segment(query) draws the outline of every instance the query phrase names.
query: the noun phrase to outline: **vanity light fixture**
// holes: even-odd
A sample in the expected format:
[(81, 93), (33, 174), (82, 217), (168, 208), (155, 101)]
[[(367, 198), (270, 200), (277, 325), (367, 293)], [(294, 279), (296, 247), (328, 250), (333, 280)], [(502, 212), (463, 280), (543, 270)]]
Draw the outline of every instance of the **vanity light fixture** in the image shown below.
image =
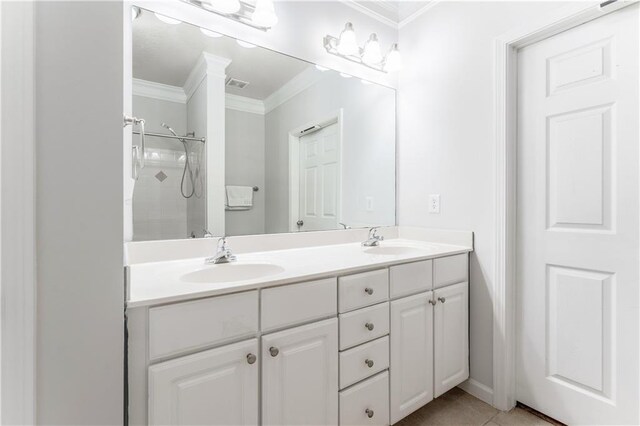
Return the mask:
[(328, 35), (324, 37), (324, 46), (328, 53), (344, 58), (350, 61), (358, 63), (382, 72), (392, 72), (399, 71), (402, 66), (402, 62), (401, 55), (398, 48), (398, 44), (394, 43), (386, 56), (382, 56), (382, 51), (376, 34), (371, 34), (363, 48), (360, 48), (357, 43), (353, 23), (347, 22), (339, 37)]
[(276, 25), (278, 21), (273, 0), (181, 0), (187, 3), (191, 4), (216, 14), (236, 21), (260, 30), (267, 31)]
[(161, 21), (168, 24), (172, 25), (176, 25), (181, 23), (182, 21), (179, 20), (174, 18), (168, 17), (164, 15), (158, 14), (160, 13), (155, 13), (155, 16)]

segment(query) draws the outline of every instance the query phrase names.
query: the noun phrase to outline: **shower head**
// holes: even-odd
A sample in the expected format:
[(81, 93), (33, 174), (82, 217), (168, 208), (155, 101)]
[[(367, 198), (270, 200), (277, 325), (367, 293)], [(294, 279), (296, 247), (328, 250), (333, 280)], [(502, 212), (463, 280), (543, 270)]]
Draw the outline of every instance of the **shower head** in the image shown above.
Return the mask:
[(165, 128), (169, 130), (174, 136), (177, 136), (177, 134), (170, 126), (163, 122), (161, 125)]

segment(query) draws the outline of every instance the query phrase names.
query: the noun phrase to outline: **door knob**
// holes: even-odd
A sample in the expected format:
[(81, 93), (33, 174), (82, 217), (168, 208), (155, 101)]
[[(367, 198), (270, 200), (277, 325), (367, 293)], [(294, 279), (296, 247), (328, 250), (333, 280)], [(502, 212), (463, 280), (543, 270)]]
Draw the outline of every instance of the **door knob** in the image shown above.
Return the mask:
[(438, 299), (441, 303), (445, 303), (446, 299), (443, 297), (439, 297)]
[(275, 347), (270, 347), (269, 351), (271, 356), (274, 357), (275, 357), (279, 354), (279, 350)]
[(304, 225), (304, 221), (300, 219), (300, 221), (299, 219), (296, 223), (298, 227), (302, 227)]
[(365, 412), (368, 417), (368, 418), (372, 418), (374, 415), (374, 411), (368, 408), (365, 411)]
[(369, 359), (367, 359), (366, 358), (365, 363), (369, 368), (372, 368), (374, 364), (374, 361)]
[(256, 355), (249, 353), (251, 354), (248, 354), (246, 358), (247, 358), (247, 362), (250, 364), (254, 364), (255, 363), (257, 359)]
[(364, 290), (368, 295), (372, 295), (374, 291), (372, 288), (365, 288), (365, 290)]
[(366, 323), (365, 326), (369, 331), (372, 331), (374, 328), (374, 324), (372, 323)]
[(429, 303), (435, 306), (437, 302), (434, 300), (429, 300)]

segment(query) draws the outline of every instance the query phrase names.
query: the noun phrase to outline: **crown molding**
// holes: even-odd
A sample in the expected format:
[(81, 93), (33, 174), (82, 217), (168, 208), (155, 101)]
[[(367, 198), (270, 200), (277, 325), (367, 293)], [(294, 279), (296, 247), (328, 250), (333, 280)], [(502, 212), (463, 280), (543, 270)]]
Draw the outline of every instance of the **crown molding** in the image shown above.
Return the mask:
[(430, 0), (427, 4), (399, 22), (398, 25), (398, 30), (416, 19), (428, 11), (442, 2), (442, 0)]
[(354, 0), (340, 0), (340, 2), (353, 9), (359, 12), (376, 20), (381, 23), (390, 27), (397, 30), (399, 27), (397, 22), (381, 14), (370, 9)]
[(301, 92), (305, 90), (314, 84), (322, 78), (322, 72), (311, 66), (294, 77), (265, 99), (264, 103), (265, 107), (265, 113), (268, 113), (289, 100)]
[(179, 103), (186, 103), (187, 97), (183, 88), (159, 83), (135, 78), (133, 78), (132, 87), (133, 95), (138, 96)]
[(245, 112), (257, 114), (264, 115), (266, 110), (265, 107), (265, 102), (260, 100), (237, 95), (227, 93), (225, 97), (225, 108), (228, 109)]
[(231, 63), (230, 59), (204, 52), (200, 56), (194, 67), (187, 78), (184, 85), (184, 91), (187, 97), (187, 100), (190, 99), (206, 76), (212, 76), (224, 79), (226, 78), (226, 67)]

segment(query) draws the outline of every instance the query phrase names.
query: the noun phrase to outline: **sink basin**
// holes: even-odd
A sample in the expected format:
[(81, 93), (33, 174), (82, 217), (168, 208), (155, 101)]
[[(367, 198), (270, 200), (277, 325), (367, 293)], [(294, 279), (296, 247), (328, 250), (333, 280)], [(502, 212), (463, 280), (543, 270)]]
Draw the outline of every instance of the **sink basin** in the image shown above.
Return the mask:
[(210, 265), (202, 269), (185, 274), (180, 278), (184, 281), (196, 283), (224, 283), (249, 280), (261, 278), (283, 272), (285, 269), (277, 265), (266, 263), (231, 263), (227, 264)]
[(364, 252), (369, 254), (390, 255), (400, 255), (411, 254), (416, 253), (420, 251), (419, 249), (413, 247), (403, 246), (377, 246), (375, 247), (370, 247), (365, 249)]

